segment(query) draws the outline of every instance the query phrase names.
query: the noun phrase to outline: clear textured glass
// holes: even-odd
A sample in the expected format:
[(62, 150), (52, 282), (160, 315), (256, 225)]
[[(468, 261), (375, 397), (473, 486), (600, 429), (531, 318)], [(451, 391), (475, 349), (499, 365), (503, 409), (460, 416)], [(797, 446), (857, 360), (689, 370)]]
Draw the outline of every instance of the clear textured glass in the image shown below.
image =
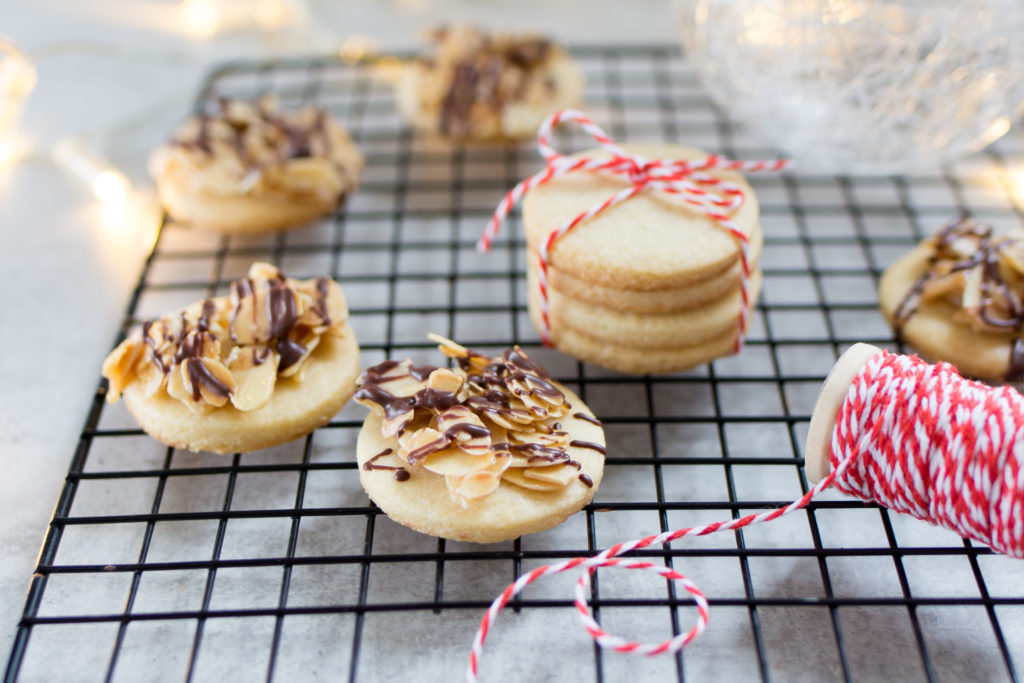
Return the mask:
[(712, 98), (768, 145), (778, 148), (797, 160), (800, 169), (846, 173), (885, 173), (932, 169), (983, 147), (1007, 132), (1024, 102), (1024, 0), (683, 0), (683, 46)]

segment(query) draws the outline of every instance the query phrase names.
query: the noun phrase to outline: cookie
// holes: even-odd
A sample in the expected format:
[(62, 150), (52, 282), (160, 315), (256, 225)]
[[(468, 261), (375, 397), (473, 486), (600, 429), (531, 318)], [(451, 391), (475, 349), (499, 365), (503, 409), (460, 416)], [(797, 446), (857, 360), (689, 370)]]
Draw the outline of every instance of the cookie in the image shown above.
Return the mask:
[(370, 497), (392, 520), (423, 533), (456, 540), (486, 543), (507, 540), (553, 527), (590, 502), (601, 482), (605, 452), (604, 434), (599, 422), (575, 394), (554, 380), (517, 346), (494, 359), (464, 348), (448, 340), (434, 337), (445, 355), (458, 361), (454, 369), (412, 365), (412, 361), (388, 361), (363, 371), (355, 399), (373, 410), (364, 423), (356, 443), (361, 483)]
[[(645, 291), (685, 287), (723, 272), (739, 260), (740, 250), (735, 238), (708, 217), (688, 206), (678, 196), (647, 190), (588, 219), (576, 229), (562, 236), (550, 250), (549, 264), (571, 277), (607, 288)], [(536, 253), (551, 232), (578, 215), (598, 205), (629, 184), (627, 178), (575, 171), (529, 190), (523, 201), (522, 218), (529, 250)], [(733, 223), (749, 237), (749, 257), (752, 263), (758, 261), (763, 241), (757, 199), (747, 182), (738, 173), (712, 170), (708, 174), (736, 183), (745, 193), (745, 201), (732, 216)], [(627, 153), (648, 158), (696, 159), (708, 156), (696, 148), (666, 144), (634, 144), (621, 146)], [(582, 156), (605, 157), (608, 152), (597, 149), (583, 152)]]
[(206, 299), (137, 327), (105, 360), (102, 373), (109, 381), (107, 400), (113, 403), (123, 394), (127, 408), (145, 432), (171, 447), (218, 453), (241, 452), (270, 447), (297, 438), (328, 422), (352, 396), (359, 371), (359, 346), (347, 321), (348, 311), (340, 285), (325, 277), (302, 281), (284, 277), (276, 267), (260, 262), (252, 265), (248, 277), (232, 283), (230, 296)]
[(261, 233), (297, 227), (335, 210), (342, 200), (358, 186), (364, 160), (343, 127), (326, 110), (309, 107), (296, 111), (280, 111), (270, 97), (255, 103), (221, 98), (216, 111), (195, 116), (178, 129), (172, 141), (154, 150), (148, 165), (164, 207), (175, 220), (202, 229), (223, 233)]
[[(584, 333), (588, 337), (619, 346), (637, 349), (670, 349), (695, 345), (729, 334), (735, 337), (741, 302), (741, 295), (738, 285), (718, 298), (689, 309), (666, 313), (638, 313), (619, 311), (575, 299), (556, 290), (553, 286), (549, 288), (549, 314), (553, 330), (569, 329)], [(532, 315), (539, 311), (540, 297), (535, 271), (528, 271), (527, 286), (529, 307)], [(756, 270), (752, 275), (749, 289), (751, 300), (756, 300), (761, 284), (761, 274)]]
[(554, 110), (578, 105), (583, 89), (583, 76), (575, 61), (563, 50), (542, 37), (528, 35), (520, 36), (497, 33), (489, 35), (471, 27), (462, 26), (433, 31), (434, 50), (432, 54), (404, 65), (395, 83), (396, 104), (400, 112), (415, 129), (453, 139), (480, 141), (514, 140), (533, 136), (543, 119)]
[[(641, 348), (634, 345), (615, 344), (571, 328), (555, 326), (552, 331), (552, 340), (559, 350), (580, 360), (618, 372), (634, 374), (660, 374), (686, 370), (731, 353), (734, 349), (737, 331), (735, 325), (725, 332), (694, 345), (669, 348)], [(530, 306), (529, 313), (535, 327), (540, 328), (539, 312), (535, 306)]]
[[(723, 272), (715, 274), (705, 280), (686, 286), (672, 289), (650, 290), (615, 289), (580, 280), (552, 266), (548, 267), (548, 279), (549, 287), (577, 300), (618, 311), (637, 313), (668, 313), (686, 310), (717, 299), (740, 288), (741, 276), (740, 264), (738, 260)], [(527, 256), (527, 276), (535, 278), (538, 267), (536, 254), (529, 252)], [(750, 266), (755, 270), (758, 265), (756, 261)]]
[(1024, 325), (1024, 235), (997, 236), (991, 228), (966, 217), (946, 224), (933, 236), (896, 261), (884, 272), (879, 285), (880, 310), (898, 337), (928, 360), (952, 362), (963, 375), (996, 381), (1020, 381), (1024, 376), (1024, 345), (1021, 338)]

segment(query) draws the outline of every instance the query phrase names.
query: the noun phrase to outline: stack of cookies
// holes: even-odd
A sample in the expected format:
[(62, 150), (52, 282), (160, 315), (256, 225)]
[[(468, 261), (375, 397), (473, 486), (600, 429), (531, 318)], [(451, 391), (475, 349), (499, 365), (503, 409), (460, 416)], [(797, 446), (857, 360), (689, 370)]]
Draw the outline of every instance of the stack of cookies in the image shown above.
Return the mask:
[[(550, 337), (557, 348), (582, 360), (614, 370), (631, 373), (665, 373), (689, 368), (733, 352), (739, 328), (741, 305), (741, 266), (738, 240), (711, 219), (683, 203), (678, 197), (648, 190), (590, 218), (559, 239), (550, 250), (548, 274)], [(527, 244), (528, 307), (535, 326), (541, 329), (537, 252), (550, 233), (575, 216), (595, 206), (628, 185), (628, 179), (589, 172), (570, 173), (529, 191), (522, 204)], [(712, 170), (708, 173), (741, 186), (745, 201), (730, 217), (749, 239), (749, 255), (752, 271), (749, 283), (750, 303), (755, 301), (761, 286), (759, 258), (763, 240), (756, 197), (739, 173)], [(646, 158), (698, 159), (708, 155), (697, 149), (674, 145), (624, 145), (625, 153)], [(584, 156), (600, 156), (600, 150), (582, 152)]]

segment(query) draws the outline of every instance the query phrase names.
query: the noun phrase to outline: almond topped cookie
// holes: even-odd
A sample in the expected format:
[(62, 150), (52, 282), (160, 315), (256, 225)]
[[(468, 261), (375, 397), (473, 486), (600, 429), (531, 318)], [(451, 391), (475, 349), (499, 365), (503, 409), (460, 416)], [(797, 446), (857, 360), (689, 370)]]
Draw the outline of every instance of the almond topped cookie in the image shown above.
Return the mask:
[(414, 128), (450, 138), (482, 141), (526, 138), (532, 136), (545, 116), (556, 109), (577, 105), (581, 98), (583, 79), (581, 71), (564, 50), (542, 37), (530, 35), (489, 34), (468, 26), (435, 29), (431, 36), (434, 43), (433, 53), (405, 65), (396, 82), (396, 99), (399, 110)]
[(343, 126), (324, 109), (309, 107), (294, 111), (279, 110), (274, 99), (266, 97), (256, 102), (219, 98), (216, 110), (195, 115), (177, 130), (171, 141), (152, 152), (148, 165), (165, 208), (174, 219), (199, 228), (224, 233), (259, 233), (296, 227), (331, 212), (358, 186), (364, 160)]
[(992, 227), (965, 216), (945, 224), (931, 237), (887, 268), (879, 284), (879, 300), (881, 311), (899, 337), (931, 361), (943, 360), (955, 364), (964, 375), (998, 381), (1020, 381), (1024, 376), (1024, 233), (997, 235)]
[(556, 526), (591, 500), (601, 482), (606, 445), (600, 423), (581, 400), (517, 347), (492, 358), (433, 335), (444, 355), (457, 361), (455, 367), (416, 366), (409, 360), (384, 362), (362, 372), (355, 399), (371, 409), (358, 437), (357, 450), (361, 481), (371, 499), (394, 521), (424, 533), (464, 541), (495, 542)]
[(340, 285), (326, 277), (304, 280), (289, 279), (271, 264), (254, 263), (247, 277), (232, 283), (230, 296), (209, 298), (140, 325), (105, 359), (102, 374), (109, 380), (108, 401), (113, 402), (123, 395), (128, 410), (148, 434), (168, 445), (191, 450), (221, 453), (248, 451), (273, 446), (305, 434), (327, 422), (353, 394), (359, 369), (359, 347), (348, 322), (348, 310)]

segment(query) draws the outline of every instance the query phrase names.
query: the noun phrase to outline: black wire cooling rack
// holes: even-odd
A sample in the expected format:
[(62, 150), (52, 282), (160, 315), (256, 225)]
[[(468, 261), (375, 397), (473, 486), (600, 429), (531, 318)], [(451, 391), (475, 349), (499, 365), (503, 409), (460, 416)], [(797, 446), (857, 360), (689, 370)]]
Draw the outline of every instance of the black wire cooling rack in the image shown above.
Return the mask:
[[(801, 449), (816, 392), (836, 356), (855, 340), (895, 347), (876, 309), (875, 288), (882, 267), (947, 218), (967, 210), (1007, 230), (1024, 225), (1024, 137), (1018, 132), (964, 166), (932, 176), (855, 178), (788, 174), (751, 177), (762, 205), (764, 289), (745, 351), (691, 371), (654, 378), (613, 374), (541, 348), (526, 315), (521, 230), (515, 215), (490, 255), (475, 254), (474, 243), (502, 192), (539, 167), (533, 146), (464, 147), (424, 141), (401, 124), (376, 64), (313, 60), (229, 64), (211, 75), (199, 96), (278, 94), (286, 106), (315, 101), (344, 119), (368, 159), (363, 185), (340, 213), (309, 228), (267, 238), (216, 238), (165, 225), (144, 267), (123, 325), (225, 290), (255, 260), (269, 260), (299, 278), (329, 273), (344, 285), (365, 366), (388, 357), (438, 358), (424, 335), (432, 330), (487, 351), (520, 343), (587, 401), (605, 423), (609, 446), (605, 480), (592, 505), (554, 530), (486, 547), (435, 539), (406, 530), (379, 513), (359, 487), (353, 446), (365, 409), (350, 405), (327, 426), (296, 442), (258, 453), (217, 456), (168, 449), (141, 433), (119, 405), (107, 406), (98, 387), (39, 557), (3, 680), (453, 680), (461, 676), (477, 622), (493, 597), (524, 571), (644, 535), (784, 504), (807, 490)], [(831, 494), (802, 511), (774, 523), (639, 552), (687, 573), (703, 587), (713, 605), (709, 631), (681, 655), (644, 660), (601, 652), (573, 622), (571, 575), (553, 577), (530, 587), (497, 622), (484, 653), (482, 680), (1019, 680), (1024, 670), (1024, 564), (903, 516)], [(675, 47), (584, 47), (574, 51), (587, 75), (587, 111), (619, 140), (680, 140), (739, 158), (772, 158), (711, 104)], [(601, 570), (591, 593), (603, 626), (632, 639), (656, 641), (690, 628), (695, 610), (673, 587), (647, 574)]]

